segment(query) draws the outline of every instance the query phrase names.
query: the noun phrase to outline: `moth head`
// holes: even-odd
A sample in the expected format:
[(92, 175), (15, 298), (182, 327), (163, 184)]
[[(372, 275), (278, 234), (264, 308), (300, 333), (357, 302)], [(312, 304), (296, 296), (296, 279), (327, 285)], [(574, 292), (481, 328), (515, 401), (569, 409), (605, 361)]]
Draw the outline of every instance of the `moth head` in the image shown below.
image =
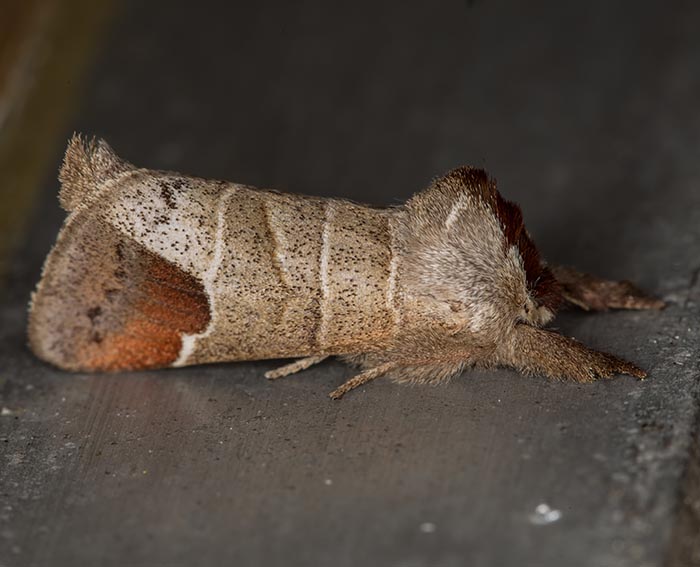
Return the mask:
[(517, 321), (539, 327), (545, 325), (551, 321), (555, 314), (551, 308), (543, 304), (541, 304), (528, 293), (522, 306), (520, 313), (518, 314)]
[[(560, 294), (559, 285), (553, 276), (549, 268), (537, 257), (533, 256), (534, 247), (519, 246), (515, 242), (508, 247), (499, 280), (504, 284), (494, 289), (499, 292), (495, 300), (504, 305), (503, 315), (504, 322), (508, 321), (510, 326), (523, 323), (538, 327), (544, 326), (553, 319), (560, 301)], [(526, 233), (518, 240), (522, 244), (529, 237)]]
[(465, 324), (464, 330), (473, 333), (497, 333), (519, 322), (540, 326), (552, 319), (560, 300), (559, 287), (550, 270), (543, 261), (524, 225), (521, 208), (498, 194), (495, 182), (481, 169), (459, 168), (438, 179), (425, 191), (416, 195), (407, 203), (403, 219), (405, 228), (401, 236), (402, 246), (408, 258), (402, 267), (403, 280), (414, 293), (435, 298), (459, 306), (454, 312)]

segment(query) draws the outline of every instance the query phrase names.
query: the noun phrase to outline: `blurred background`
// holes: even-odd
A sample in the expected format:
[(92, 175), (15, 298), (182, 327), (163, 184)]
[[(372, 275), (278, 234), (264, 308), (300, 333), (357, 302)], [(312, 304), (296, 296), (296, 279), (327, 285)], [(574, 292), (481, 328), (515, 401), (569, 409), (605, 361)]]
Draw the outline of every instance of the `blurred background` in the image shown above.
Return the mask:
[[(697, 448), (700, 236), (700, 6), (692, 2), (517, 2), (510, 0), (446, 0), (442, 2), (220, 2), (0, 0), (0, 566), (49, 565), (387, 565), (404, 567), (473, 565), (676, 566), (700, 564), (700, 452)], [(58, 208), (56, 174), (66, 141), (73, 131), (106, 138), (119, 154), (137, 165), (314, 195), (340, 196), (380, 204), (399, 203), (453, 166), (468, 164), (484, 167), (497, 179), (503, 195), (522, 204), (528, 227), (546, 258), (615, 279), (630, 279), (670, 302), (663, 313), (563, 314), (555, 323), (565, 334), (632, 360), (651, 372), (645, 383), (623, 378), (587, 386), (555, 383), (506, 371), (468, 372), (443, 388), (409, 388), (378, 381), (334, 404), (325, 395), (352, 372), (334, 361), (272, 385), (261, 377), (275, 362), (232, 364), (111, 376), (67, 375), (36, 361), (25, 346), (26, 304), (65, 214)]]

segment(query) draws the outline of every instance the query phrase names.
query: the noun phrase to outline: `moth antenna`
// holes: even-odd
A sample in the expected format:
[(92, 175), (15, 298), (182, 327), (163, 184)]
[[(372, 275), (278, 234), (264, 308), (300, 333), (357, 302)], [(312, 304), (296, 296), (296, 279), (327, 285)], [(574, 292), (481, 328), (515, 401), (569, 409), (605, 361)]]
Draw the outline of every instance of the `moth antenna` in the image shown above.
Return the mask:
[(92, 138), (88, 140), (76, 132), (69, 141), (58, 177), (61, 184), (59, 199), (62, 208), (69, 212), (90, 201), (97, 191), (105, 182), (116, 178), (126, 171), (134, 169), (132, 165), (120, 158), (104, 140)]

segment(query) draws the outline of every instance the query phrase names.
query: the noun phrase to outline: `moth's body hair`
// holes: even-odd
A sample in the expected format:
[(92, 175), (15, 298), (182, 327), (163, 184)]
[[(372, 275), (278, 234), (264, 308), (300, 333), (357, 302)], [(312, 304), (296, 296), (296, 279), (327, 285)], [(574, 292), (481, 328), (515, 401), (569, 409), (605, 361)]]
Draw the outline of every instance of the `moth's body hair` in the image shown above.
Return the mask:
[(349, 389), (384, 374), (400, 382), (432, 383), (444, 381), (469, 366), (509, 365), (524, 371), (585, 380), (622, 371), (642, 377), (643, 372), (627, 362), (585, 348), (574, 341), (541, 329), (554, 315), (561, 301), (596, 309), (621, 306), (636, 308), (661, 307), (629, 284), (603, 281), (562, 267), (549, 270), (524, 227), (520, 208), (502, 198), (483, 170), (457, 168), (399, 207), (379, 208), (343, 200), (292, 195), (235, 184), (137, 168), (117, 157), (105, 142), (85, 142), (76, 135), (69, 144), (61, 173), (60, 203), (70, 213), (46, 263), (30, 309), (29, 342), (36, 355), (64, 369), (87, 371), (142, 369), (225, 361), (305, 357), (268, 375), (274, 379), (337, 355), (365, 371), (333, 394), (337, 397)]

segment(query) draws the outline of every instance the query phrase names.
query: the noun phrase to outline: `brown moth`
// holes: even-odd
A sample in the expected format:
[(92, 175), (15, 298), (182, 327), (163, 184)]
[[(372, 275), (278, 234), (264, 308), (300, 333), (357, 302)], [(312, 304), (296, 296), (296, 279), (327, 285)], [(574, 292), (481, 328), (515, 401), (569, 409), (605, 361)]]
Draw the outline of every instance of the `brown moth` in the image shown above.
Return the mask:
[(30, 306), (28, 340), (37, 357), (71, 371), (116, 371), (181, 366), (215, 362), (302, 357), (265, 375), (274, 379), (302, 370), (333, 355), (360, 366), (363, 371), (330, 394), (334, 398), (383, 374), (399, 382), (434, 383), (448, 379), (469, 366), (509, 366), (524, 372), (585, 382), (623, 372), (643, 379), (645, 372), (630, 363), (544, 328), (562, 301), (591, 310), (662, 308), (663, 302), (645, 295), (630, 283), (605, 281), (569, 268), (546, 267), (525, 228), (519, 207), (502, 198), (484, 171), (466, 167), (455, 169), (397, 208), (379, 208), (343, 200), (301, 196), (135, 167), (118, 157), (104, 141), (87, 142), (75, 135), (68, 146), (60, 175), (60, 204), (69, 214), (48, 257)]

